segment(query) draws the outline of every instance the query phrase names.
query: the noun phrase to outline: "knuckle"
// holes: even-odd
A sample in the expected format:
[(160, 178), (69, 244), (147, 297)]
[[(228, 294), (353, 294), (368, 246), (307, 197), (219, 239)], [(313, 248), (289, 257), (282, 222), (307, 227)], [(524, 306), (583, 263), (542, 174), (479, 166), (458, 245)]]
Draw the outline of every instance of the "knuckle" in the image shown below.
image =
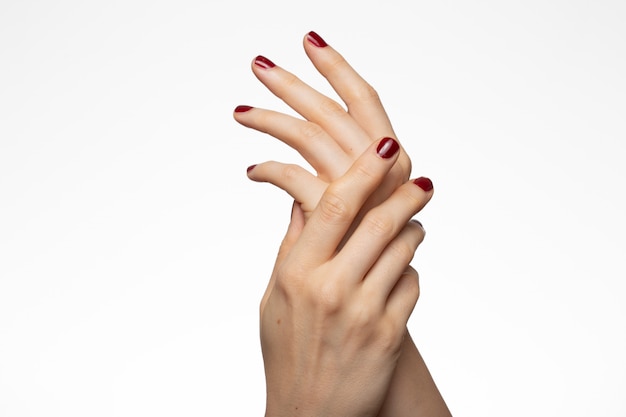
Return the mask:
[(335, 74), (343, 72), (349, 65), (345, 59), (340, 55), (338, 55), (328, 63), (328, 72), (332, 74)]
[(372, 182), (377, 181), (377, 179), (374, 174), (373, 170), (371, 170), (369, 166), (362, 163), (358, 163), (356, 167), (356, 178), (357, 178), (365, 182)]
[(374, 102), (375, 103), (380, 103), (380, 98), (378, 93), (370, 84), (366, 83), (354, 88), (350, 94), (351, 100), (362, 102), (370, 103)]
[(406, 275), (411, 284), (410, 285), (413, 290), (416, 294), (416, 296), (419, 296), (420, 285), (419, 284), (419, 276), (418, 272), (414, 269), (410, 267), (410, 272)]
[(293, 74), (289, 73), (285, 73), (287, 74), (284, 74), (281, 82), (282, 84), (285, 89), (289, 89), (295, 86), (300, 82), (299, 78)]
[(394, 223), (389, 217), (385, 217), (375, 213), (371, 213), (364, 218), (363, 222), (366, 229), (371, 235), (378, 237), (385, 237), (387, 238), (392, 236), (394, 228)]
[(405, 275), (404, 277), (407, 281), (406, 289), (406, 293), (407, 297), (410, 297), (412, 304), (415, 304), (419, 298), (420, 294), (420, 289), (418, 275), (416, 271), (415, 274), (409, 275)]
[(311, 290), (309, 293), (311, 300), (318, 310), (327, 315), (331, 315), (337, 313), (343, 305), (343, 295), (341, 287), (332, 280), (326, 280), (326, 279), (321, 282), (312, 286)]
[(318, 125), (314, 123), (307, 123), (302, 127), (301, 132), (301, 134), (307, 139), (313, 139), (317, 138), (321, 136), (325, 133), (323, 129)]
[(399, 240), (392, 243), (389, 247), (391, 254), (397, 258), (400, 261), (408, 264), (413, 258), (415, 253), (416, 247), (410, 243), (403, 240)]
[(290, 182), (297, 178), (299, 174), (299, 168), (297, 165), (291, 164), (287, 164), (282, 167), (280, 175), (285, 181)]
[(324, 100), (320, 105), (320, 110), (325, 116), (329, 116), (333, 117), (342, 116), (346, 115), (344, 108), (338, 103), (334, 101), (329, 99), (330, 100)]
[(351, 220), (351, 211), (346, 201), (333, 189), (329, 188), (323, 196), (319, 203), (319, 208), (322, 219), (324, 221), (331, 224), (343, 223)]
[(360, 303), (350, 311), (350, 318), (352, 323), (356, 324), (357, 327), (365, 327), (371, 323), (376, 319), (376, 311), (367, 303)]
[(275, 287), (283, 290), (286, 292), (290, 292), (294, 284), (301, 282), (303, 277), (306, 275), (306, 270), (303, 264), (299, 262), (286, 262), (282, 265), (281, 265), (277, 272), (276, 278)]
[(405, 272), (400, 278), (397, 285), (402, 285), (402, 293), (411, 303), (413, 306), (417, 301), (420, 294), (419, 275), (417, 271), (413, 268), (409, 266)]

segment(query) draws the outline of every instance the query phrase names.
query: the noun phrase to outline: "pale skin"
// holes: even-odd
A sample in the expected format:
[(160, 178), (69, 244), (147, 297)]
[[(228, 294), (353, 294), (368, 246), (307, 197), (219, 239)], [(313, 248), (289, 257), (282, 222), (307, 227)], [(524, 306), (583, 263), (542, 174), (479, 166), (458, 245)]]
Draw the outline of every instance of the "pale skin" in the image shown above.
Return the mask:
[(288, 192), (296, 200), (290, 225), (278, 255), (274, 271), (261, 304), (261, 335), (267, 386), (267, 416), (291, 415), (366, 416), (447, 416), (451, 415), (406, 328), (406, 324), (419, 295), (418, 274), (408, 265), (425, 234), (419, 223), (408, 221), (432, 198), (432, 183), (424, 178), (409, 180), (411, 161), (402, 148), (389, 155), (397, 141), (390, 122), (375, 90), (331, 47), (313, 32), (304, 37), (304, 49), (314, 65), (336, 91), (346, 108), (311, 88), (292, 74), (262, 57), (257, 57), (252, 64), (253, 72), (266, 87), (301, 115), (301, 119), (268, 110), (239, 106), (234, 115), (239, 123), (274, 136), (298, 151), (316, 171), (316, 176), (296, 165), (267, 162), (252, 167), (248, 173), (252, 180), (272, 183)]

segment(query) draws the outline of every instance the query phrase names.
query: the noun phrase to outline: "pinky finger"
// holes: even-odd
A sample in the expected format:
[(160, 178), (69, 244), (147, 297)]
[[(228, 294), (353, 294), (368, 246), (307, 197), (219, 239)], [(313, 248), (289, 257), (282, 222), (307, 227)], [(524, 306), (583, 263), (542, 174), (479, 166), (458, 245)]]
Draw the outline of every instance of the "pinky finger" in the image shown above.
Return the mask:
[(418, 300), (420, 294), (419, 281), (419, 276), (416, 270), (410, 266), (408, 266), (396, 283), (388, 297), (387, 302), (387, 311), (392, 317), (394, 321), (405, 325), (408, 321), (411, 314)]
[(292, 164), (285, 164), (273, 161), (269, 161), (261, 164), (254, 165), (248, 168), (247, 174), (250, 179), (257, 182), (268, 182), (283, 190), (301, 204), (302, 208), (305, 212), (309, 212), (314, 209), (326, 188), (327, 184), (303, 168), (298, 165)]

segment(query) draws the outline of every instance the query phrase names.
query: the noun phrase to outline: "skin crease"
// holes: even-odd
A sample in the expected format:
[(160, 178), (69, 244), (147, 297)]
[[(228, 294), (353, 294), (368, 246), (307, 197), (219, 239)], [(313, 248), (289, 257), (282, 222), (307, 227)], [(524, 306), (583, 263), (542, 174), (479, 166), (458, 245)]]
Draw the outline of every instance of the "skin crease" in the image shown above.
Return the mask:
[[(354, 333), (354, 322), (364, 324), (354, 318), (354, 306), (370, 303), (371, 297), (367, 299), (335, 297), (333, 314), (317, 315), (318, 322), (310, 322), (311, 311), (328, 311), (320, 307), (319, 293), (329, 295), (329, 288), (282, 285), (296, 281), (293, 276), (314, 275), (315, 268), (295, 274), (283, 265), (292, 265), (291, 254), (301, 244), (308, 222), (315, 218), (316, 208), (329, 186), (333, 189), (350, 180), (349, 174), (368, 151), (384, 137), (396, 138), (376, 91), (355, 72), (341, 55), (313, 32), (304, 37), (304, 48), (310, 60), (336, 91), (347, 108), (324, 96), (266, 58), (258, 56), (252, 63), (252, 71), (266, 87), (301, 115), (301, 119), (268, 110), (239, 106), (234, 115), (239, 123), (278, 138), (298, 151), (316, 169), (317, 177), (298, 166), (269, 162), (256, 165), (247, 173), (252, 180), (272, 183), (288, 192), (299, 204), (295, 204), (291, 223), (278, 257), (275, 269), (261, 304), (262, 341), (268, 386), (267, 415), (280, 415), (281, 411), (290, 410), (284, 415), (292, 415), (297, 403), (302, 416), (309, 410), (314, 415), (445, 416), (451, 415), (413, 341), (406, 329), (406, 321), (412, 310), (411, 301), (405, 301), (404, 313), (393, 315), (396, 332), (393, 337), (382, 337), (374, 325)], [(338, 254), (311, 262), (299, 258), (305, 264), (324, 270), (324, 283), (331, 282), (332, 269), (324, 269), (324, 262), (340, 260), (351, 266), (350, 257), (341, 257), (343, 249), (353, 245), (360, 251), (367, 251), (367, 245), (349, 237), (361, 233), (359, 223), (384, 229), (390, 242), (411, 241), (416, 249), (424, 230), (412, 223), (402, 227), (379, 207), (393, 208), (393, 213), (418, 211), (432, 195), (432, 190), (424, 190), (408, 180), (412, 163), (402, 148), (386, 162), (387, 169), (368, 190), (362, 202), (355, 200), (351, 219), (342, 223), (345, 229), (332, 252), (339, 248)], [(342, 328), (344, 335), (367, 334), (374, 340), (386, 340), (387, 354), (381, 354), (380, 345), (366, 343), (360, 338), (341, 339), (343, 360), (331, 363), (324, 355), (316, 358), (319, 362), (293, 361), (287, 371), (271, 364), (285, 360), (284, 350), (280, 358), (273, 358), (272, 340), (306, 340), (298, 354), (292, 353), (292, 358), (311, 357), (311, 348), (316, 340), (325, 340), (325, 332), (332, 328)], [(287, 328), (296, 311), (291, 300), (295, 295), (311, 302), (298, 320), (320, 330), (320, 334), (284, 334), (280, 337), (263, 329)], [(417, 283), (417, 273), (404, 261), (402, 270), (394, 277), (387, 277), (387, 289), (409, 282)], [(353, 287), (330, 286), (332, 291), (341, 294), (348, 287), (356, 294)], [(374, 263), (386, 264), (382, 249)], [(267, 309), (271, 309), (289, 306), (276, 316)], [(351, 358), (361, 358), (357, 365), (348, 367)], [(387, 230), (392, 222), (397, 232), (391, 236)], [(359, 392), (343, 392), (337, 384)], [(388, 316), (367, 312), (367, 318)], [(377, 364), (372, 369), (363, 366), (364, 362)], [(427, 188), (429, 181), (419, 180), (420, 185)], [(306, 382), (306, 372), (315, 377)], [(304, 372), (296, 377), (293, 368)], [(376, 220), (366, 221), (375, 213)], [(343, 372), (329, 372), (329, 367)], [(370, 352), (371, 345), (380, 347)]]

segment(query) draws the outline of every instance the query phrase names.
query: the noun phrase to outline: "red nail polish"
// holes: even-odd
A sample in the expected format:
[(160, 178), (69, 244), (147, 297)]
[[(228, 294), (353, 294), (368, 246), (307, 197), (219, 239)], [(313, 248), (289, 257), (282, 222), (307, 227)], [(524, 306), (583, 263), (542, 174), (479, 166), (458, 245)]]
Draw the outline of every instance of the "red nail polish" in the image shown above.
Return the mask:
[(420, 177), (416, 179), (412, 182), (427, 192), (431, 191), (433, 189), (433, 185), (432, 181), (428, 178), (424, 177)]
[(384, 159), (391, 158), (399, 149), (399, 145), (397, 141), (392, 138), (386, 137), (381, 140), (377, 148), (377, 152), (380, 157)]
[(272, 61), (267, 58), (263, 56), (259, 55), (255, 59), (254, 63), (259, 67), (265, 69), (269, 69), (275, 67), (275, 65)]
[(323, 48), (322, 47), (327, 47), (327, 44), (316, 32), (312, 31), (307, 34), (307, 40), (312, 44), (317, 47)]
[(248, 173), (252, 170), (258, 165), (256, 164), (252, 165), (247, 168), (247, 173)]
[(238, 105), (235, 109), (234, 111), (237, 113), (241, 113), (246, 112), (252, 109), (253, 108), (252, 106), (244, 105)]

